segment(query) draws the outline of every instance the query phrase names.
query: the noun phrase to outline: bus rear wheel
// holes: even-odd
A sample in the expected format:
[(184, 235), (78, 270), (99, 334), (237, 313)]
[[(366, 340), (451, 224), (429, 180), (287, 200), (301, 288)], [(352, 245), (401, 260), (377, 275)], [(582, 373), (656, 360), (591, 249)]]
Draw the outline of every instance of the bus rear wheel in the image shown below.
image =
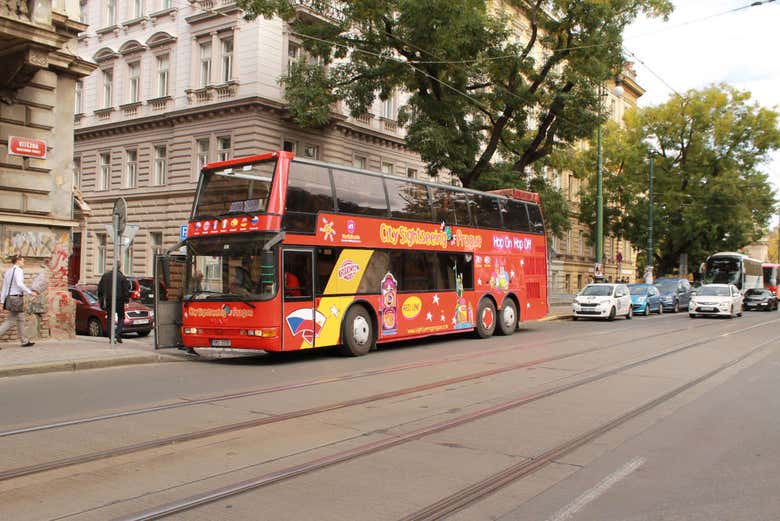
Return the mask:
[(498, 333), (507, 336), (513, 334), (516, 329), (518, 322), (518, 316), (517, 307), (511, 298), (507, 298), (503, 304), (498, 323)]
[(350, 307), (346, 314), (342, 327), (342, 336), (343, 342), (342, 349), (343, 353), (349, 356), (362, 356), (368, 353), (374, 348), (376, 340), (373, 329), (373, 322), (367, 310), (363, 306), (358, 305)]
[(476, 333), (477, 337), (482, 339), (491, 337), (495, 331), (496, 327), (496, 309), (494, 303), (488, 298), (484, 298), (479, 301), (476, 318)]

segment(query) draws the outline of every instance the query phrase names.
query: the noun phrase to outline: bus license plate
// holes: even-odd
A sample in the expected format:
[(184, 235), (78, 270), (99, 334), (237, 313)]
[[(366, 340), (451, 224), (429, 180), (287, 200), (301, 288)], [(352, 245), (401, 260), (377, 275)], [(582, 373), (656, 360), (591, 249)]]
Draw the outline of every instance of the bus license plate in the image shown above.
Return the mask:
[(147, 324), (149, 323), (149, 319), (136, 319), (138, 320), (134, 320), (133, 324), (136, 325), (140, 325)]
[(214, 347), (230, 347), (231, 343), (230, 339), (211, 339), (211, 346)]

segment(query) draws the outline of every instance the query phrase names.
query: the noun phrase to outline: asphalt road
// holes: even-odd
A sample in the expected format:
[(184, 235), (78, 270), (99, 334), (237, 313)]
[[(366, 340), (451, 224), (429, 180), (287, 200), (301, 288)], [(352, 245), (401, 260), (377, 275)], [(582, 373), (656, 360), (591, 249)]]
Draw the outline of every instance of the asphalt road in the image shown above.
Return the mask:
[[(250, 421), (259, 424), (204, 434), (184, 441), (0, 481), (0, 519), (114, 519), (244, 481), (274, 475), (275, 482), (172, 516), (176, 519), (394, 519), (408, 517), (507, 469), (540, 461), (546, 452), (654, 400), (658, 404), (551, 459), (548, 463), (445, 516), (453, 519), (578, 520), (778, 519), (779, 456), (774, 446), (780, 432), (777, 400), (780, 335), (780, 313), (754, 313), (735, 319), (689, 319), (686, 313), (611, 321), (558, 321), (528, 324), (512, 336), (478, 340), (463, 336), (394, 344), (361, 358), (346, 358), (328, 351), (234, 361), (190, 361), (0, 379), (3, 410), (0, 420), (0, 475), (11, 470)], [(369, 446), (374, 450), (316, 471), (287, 477), (291, 470)], [(102, 420), (36, 431), (35, 426), (103, 415), (116, 415)], [(162, 405), (162, 410), (127, 416), (122, 412)], [(9, 431), (32, 427), (34, 431), (14, 434)]]

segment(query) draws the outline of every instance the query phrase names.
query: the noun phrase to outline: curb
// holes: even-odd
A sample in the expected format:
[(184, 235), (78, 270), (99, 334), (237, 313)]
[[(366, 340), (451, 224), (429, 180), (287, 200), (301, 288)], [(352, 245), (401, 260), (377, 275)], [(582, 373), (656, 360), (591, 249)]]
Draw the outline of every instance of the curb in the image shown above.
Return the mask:
[(558, 315), (549, 315), (538, 320), (541, 322), (559, 320), (564, 320), (569, 319), (573, 316), (570, 314), (562, 314)]
[(22, 364), (0, 368), (0, 378), (7, 377), (58, 372), (72, 371), (130, 365), (165, 362), (179, 362), (187, 359), (168, 355), (153, 354), (135, 355), (114, 358), (89, 358), (29, 364)]

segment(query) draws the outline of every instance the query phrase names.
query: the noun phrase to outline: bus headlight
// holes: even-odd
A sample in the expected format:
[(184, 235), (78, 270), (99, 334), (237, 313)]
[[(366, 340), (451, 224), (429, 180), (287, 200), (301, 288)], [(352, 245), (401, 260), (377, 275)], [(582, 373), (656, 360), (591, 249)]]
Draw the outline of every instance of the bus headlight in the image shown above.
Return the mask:
[(184, 329), (183, 327), (183, 333), (186, 334), (199, 334), (203, 333), (203, 329), (189, 327), (185, 327)]
[(278, 328), (263, 328), (265, 329), (247, 330), (247, 336), (252, 336), (264, 338), (273, 338), (278, 336)]

